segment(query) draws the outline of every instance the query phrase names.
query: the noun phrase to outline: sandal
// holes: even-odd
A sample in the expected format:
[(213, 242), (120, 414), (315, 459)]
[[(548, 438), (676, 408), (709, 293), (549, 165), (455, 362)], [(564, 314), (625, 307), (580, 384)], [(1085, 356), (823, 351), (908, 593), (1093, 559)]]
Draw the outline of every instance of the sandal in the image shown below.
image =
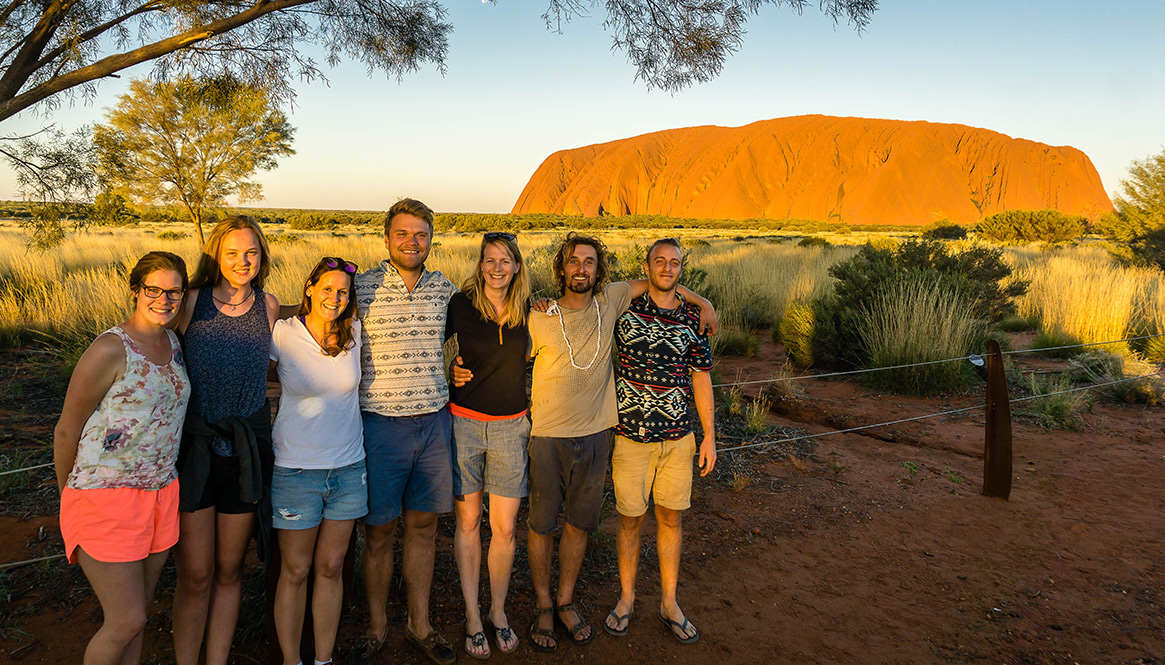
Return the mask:
[[(465, 635), (467, 642), (465, 646), (465, 652), (472, 658), (479, 660), (487, 660), (491, 654), (484, 630), (471, 635), (467, 630)], [(480, 650), (484, 646), (484, 653), (476, 653), (470, 650), (470, 646)]]
[(629, 620), (633, 613), (633, 606), (625, 615), (620, 615), (616, 613), (616, 609), (612, 609), (608, 614), (608, 618), (613, 618), (616, 625), (622, 624), (625, 620), (627, 623), (622, 629), (612, 628), (608, 622), (604, 621), (603, 625), (604, 631), (613, 636), (619, 637), (627, 635), (629, 630)]
[[(557, 646), (557, 639), (553, 628), (549, 629), (543, 629), (539, 627), (538, 620), (542, 615), (553, 614), (553, 608), (547, 607), (545, 608), (536, 608), (536, 615), (534, 620), (529, 629), (528, 634), (532, 648), (537, 651), (544, 652), (553, 652)], [(549, 646), (541, 644), (534, 639), (536, 637), (548, 638), (553, 643)]]
[[(667, 625), (672, 635), (679, 641), (684, 644), (691, 644), (697, 642), (699, 638), (699, 632), (692, 623), (685, 617), (683, 622), (678, 622), (670, 619), (664, 616), (661, 611), (658, 615), (660, 621)], [(685, 637), (688, 627), (695, 631), (693, 635)], [(677, 627), (680, 632), (676, 632)]]
[(378, 639), (365, 635), (363, 635), (356, 640), (349, 649), (347, 653), (347, 661), (348, 665), (370, 665), (376, 660), (376, 656), (384, 645), (384, 638)]
[[(555, 616), (558, 621), (563, 624), (570, 636), (572, 642), (577, 645), (584, 645), (590, 642), (594, 636), (593, 629), (586, 638), (578, 639), (577, 634), (589, 627), (589, 623), (578, 610), (574, 603), (568, 603), (554, 608)], [(564, 612), (574, 612), (579, 620), (573, 627), (568, 627), (566, 624), (558, 615)]]
[(456, 661), (456, 655), (448, 641), (435, 630), (431, 632), (423, 639), (416, 635), (406, 626), (405, 631), (406, 637), (420, 648), (428, 659), (437, 665), (453, 665)]
[[(484, 626), (489, 630), (494, 630), (498, 651), (503, 654), (510, 654), (517, 650), (519, 643), (517, 637), (513, 632), (510, 626), (498, 627), (489, 619), (486, 617), (483, 621)], [(512, 643), (511, 647), (507, 649), (504, 645)]]

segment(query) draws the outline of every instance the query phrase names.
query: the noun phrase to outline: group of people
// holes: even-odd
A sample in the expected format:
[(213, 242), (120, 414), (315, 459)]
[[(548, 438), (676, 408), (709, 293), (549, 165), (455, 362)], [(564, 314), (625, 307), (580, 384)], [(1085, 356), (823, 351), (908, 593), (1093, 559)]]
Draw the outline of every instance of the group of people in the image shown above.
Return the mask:
[[(537, 607), (526, 637), (534, 650), (557, 648), (556, 620), (570, 641), (585, 645), (595, 633), (572, 597), (590, 532), (597, 529), (609, 460), (620, 518), (617, 539), (621, 595), (602, 625), (610, 635), (626, 635), (633, 614), (640, 533), (650, 500), (654, 500), (662, 587), (658, 617), (681, 643), (695, 642), (700, 634), (676, 602), (682, 513), (690, 504), (694, 456), (705, 475), (716, 463), (708, 332), (715, 332), (715, 311), (707, 300), (679, 285), (684, 255), (676, 239), (657, 240), (646, 253), (646, 279), (610, 283), (607, 250), (598, 238), (570, 233), (557, 249), (552, 267), (560, 298), (531, 305), (529, 272), (513, 233), (495, 232), (483, 236), (476, 268), (459, 289), (442, 274), (425, 268), (433, 237), (433, 212), (419, 200), (401, 199), (384, 216), (386, 260), (364, 272), (341, 257), (323, 257), (306, 279), (295, 315), (281, 319), (279, 301), (262, 289), (270, 268), (270, 251), (260, 226), (248, 217), (228, 217), (214, 227), (190, 282), (180, 256), (150, 251), (130, 270), (131, 316), (96, 339), (76, 365), (54, 436), (62, 534), (70, 561), (79, 562), (103, 607), (105, 621), (86, 647), (85, 663), (139, 663), (147, 608), (169, 549), (174, 548), (177, 573), (173, 615), (175, 661), (180, 665), (197, 664), (204, 641), (207, 665), (226, 663), (239, 613), (242, 567), (250, 539), (257, 532), (260, 557), (278, 553), (279, 573), (272, 614), (285, 664), (298, 665), (309, 579), (316, 665), (332, 663), (342, 605), (342, 566), (357, 520), (363, 523), (362, 573), (370, 623), (348, 652), (350, 662), (374, 663), (388, 632), (387, 602), (398, 523), (403, 523), (403, 571), (409, 612), (404, 634), (435, 663), (453, 663), (457, 653), (429, 621), (438, 515), (455, 511), (454, 549), (465, 603), (465, 652), (476, 660), (508, 652), (520, 646), (506, 613), (520, 501), (529, 496), (528, 554)], [(491, 535), (487, 558), (490, 606), (480, 608), (481, 520), (487, 511)], [(278, 379), (282, 394), (273, 426), (265, 393), (268, 379)], [(551, 590), (552, 554), (561, 515), (558, 586)], [(443, 345), (455, 336), (458, 350), (448, 382)], [(699, 441), (689, 405), (694, 402), (700, 425)]]

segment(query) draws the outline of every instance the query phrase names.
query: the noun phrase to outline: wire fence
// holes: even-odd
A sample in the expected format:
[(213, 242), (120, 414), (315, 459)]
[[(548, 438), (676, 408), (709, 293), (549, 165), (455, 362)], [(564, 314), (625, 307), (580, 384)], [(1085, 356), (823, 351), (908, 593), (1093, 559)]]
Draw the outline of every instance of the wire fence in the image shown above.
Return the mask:
[(50, 463), (41, 464), (17, 469), (8, 470), (0, 472), (0, 476), (2, 476), (39, 469), (54, 466), (54, 463), (50, 462)]

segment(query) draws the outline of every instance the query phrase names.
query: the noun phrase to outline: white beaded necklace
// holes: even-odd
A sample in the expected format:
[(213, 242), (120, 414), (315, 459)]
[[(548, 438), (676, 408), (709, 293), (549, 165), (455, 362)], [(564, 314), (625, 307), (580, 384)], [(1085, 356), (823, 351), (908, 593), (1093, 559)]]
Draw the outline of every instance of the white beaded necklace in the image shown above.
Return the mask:
[(592, 295), (592, 301), (595, 307), (597, 321), (595, 333), (596, 345), (595, 353), (591, 361), (584, 367), (580, 367), (577, 363), (574, 356), (573, 348), (567, 335), (562, 313), (557, 301), (553, 302), (546, 312), (548, 315), (557, 314), (559, 319), (562, 336), (568, 348), (568, 353), (572, 366), (576, 369), (583, 371), (589, 370), (597, 359), (601, 346), (601, 328), (602, 324), (601, 315), (601, 311), (597, 302), (597, 297)]

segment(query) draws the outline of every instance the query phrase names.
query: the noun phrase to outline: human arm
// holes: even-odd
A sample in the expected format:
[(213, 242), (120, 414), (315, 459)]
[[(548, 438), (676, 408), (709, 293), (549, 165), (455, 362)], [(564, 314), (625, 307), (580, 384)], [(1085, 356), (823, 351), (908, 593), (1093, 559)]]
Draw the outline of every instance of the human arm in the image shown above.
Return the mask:
[(266, 308), (269, 324), (269, 330), (274, 330), (275, 322), (281, 318), (286, 318), (281, 316), (281, 307), (276, 297), (270, 293), (264, 292), (264, 296), (266, 300)]
[(54, 441), (53, 454), (58, 490), (62, 491), (75, 462), (80, 438), (85, 424), (113, 385), (125, 372), (125, 351), (121, 340), (115, 335), (101, 335), (93, 342), (80, 358), (71, 376), (60, 417), (54, 429)]
[(455, 359), (452, 368), (453, 385), (456, 387), (462, 387), (471, 381), (473, 377), (473, 372), (463, 366), (463, 359), (459, 354)]
[(714, 405), (712, 385), (710, 372), (692, 372), (692, 380), (693, 396), (703, 430), (703, 437), (699, 449), (699, 466), (701, 470), (700, 476), (705, 476), (713, 470), (717, 459), (714, 418)]
[(187, 293), (183, 301), (183, 306), (178, 317), (176, 330), (184, 335), (188, 326), (191, 321), (200, 289), (190, 289)]

